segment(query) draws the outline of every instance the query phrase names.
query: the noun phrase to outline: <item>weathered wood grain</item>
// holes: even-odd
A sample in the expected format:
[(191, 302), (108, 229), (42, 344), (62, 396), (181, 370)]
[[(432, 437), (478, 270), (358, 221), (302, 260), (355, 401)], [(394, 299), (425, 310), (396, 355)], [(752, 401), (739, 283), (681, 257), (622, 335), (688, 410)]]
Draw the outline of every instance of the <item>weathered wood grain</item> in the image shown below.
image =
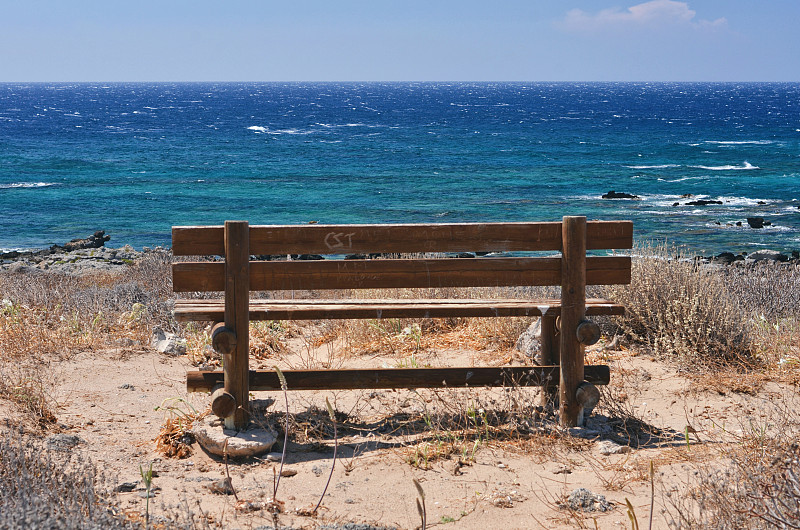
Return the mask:
[[(558, 285), (562, 283), (561, 258), (523, 258), (411, 259), (250, 262), (250, 291), (348, 289), (385, 289), (398, 288), (528, 286)], [(224, 290), (224, 262), (178, 262), (173, 265), (173, 291), (178, 292), (213, 292)], [(630, 257), (618, 256), (598, 256), (586, 258), (586, 282), (591, 285), (625, 284), (630, 282)]]
[[(561, 222), (517, 223), (404, 224), (390, 225), (293, 225), (251, 226), (249, 243), (251, 253), (276, 255), (299, 254), (407, 253), (450, 252), (560, 251), (562, 247)], [(172, 227), (173, 255), (224, 255), (224, 232), (222, 226), (196, 227)], [(631, 221), (589, 221), (587, 225), (587, 249), (627, 249), (632, 247), (633, 226)]]
[[(287, 381), (288, 390), (315, 390), (414, 388), (458, 388), (469, 387), (526, 386), (559, 385), (559, 366), (538, 366), (534, 367), (482, 367), (460, 368), (411, 368), (377, 369), (311, 370), (281, 370)], [(192, 391), (210, 391), (222, 382), (223, 371), (190, 371), (187, 375), (187, 390)], [(252, 391), (281, 391), (281, 386), (277, 373), (271, 370), (252, 370), (249, 377), (249, 386)], [(585, 380), (595, 384), (607, 384), (610, 380), (610, 370), (608, 366), (585, 366)]]
[[(554, 318), (561, 313), (560, 300), (484, 299), (416, 299), (382, 300), (250, 300), (250, 320), (292, 320), (420, 318), (485, 317), (537, 316), (550, 315)], [(176, 301), (174, 313), (178, 321), (220, 321), (223, 317), (224, 299), (206, 299), (200, 300), (185, 299)], [(588, 299), (586, 312), (587, 316), (623, 315), (625, 310), (623, 306), (607, 300)]]

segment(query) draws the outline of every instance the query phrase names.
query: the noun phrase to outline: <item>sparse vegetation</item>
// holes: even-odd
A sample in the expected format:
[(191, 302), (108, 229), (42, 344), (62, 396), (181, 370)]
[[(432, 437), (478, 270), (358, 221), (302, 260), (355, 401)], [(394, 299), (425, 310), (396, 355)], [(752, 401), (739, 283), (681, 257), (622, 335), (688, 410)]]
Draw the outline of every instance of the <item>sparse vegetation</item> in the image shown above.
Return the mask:
[[(638, 249), (631, 286), (604, 288), (595, 293), (625, 304), (627, 316), (604, 322), (607, 343), (617, 333), (634, 354), (650, 353), (679, 367), (696, 381), (696, 388), (756, 395), (767, 380), (795, 386), (800, 382), (800, 271), (792, 264), (709, 267), (676, 256), (664, 249)], [(125, 274), (104, 273), (75, 277), (58, 273), (0, 273), (0, 397), (33, 421), (39, 432), (54, 429), (58, 422), (58, 404), (52, 396), (49, 364), (84, 350), (114, 348), (133, 350), (147, 346), (153, 326), (181, 333), (188, 341), (190, 359), (197, 364), (219, 364), (220, 360), (210, 351), (208, 329), (201, 325), (179, 325), (170, 315), (169, 255), (152, 253), (127, 268)], [(367, 396), (349, 412), (297, 406), (285, 416), (283, 452), (290, 442), (328, 450), (331, 439), (348, 457), (346, 438), (369, 432), (403, 441), (393, 450), (420, 473), (450, 461), (456, 475), (496, 449), (522, 453), (543, 461), (563, 461), (563, 452), (585, 452), (590, 442), (553, 429), (553, 413), (540, 406), (536, 391), (513, 386), (495, 391), (455, 389), (421, 391), (397, 397), (396, 408), (369, 416), (361, 410), (377, 410), (386, 403), (371, 405)], [(664, 496), (665, 515), (656, 507), (674, 528), (767, 528), (798, 525), (800, 500), (797, 439), (800, 425), (796, 408), (788, 407), (768, 428), (747, 430), (733, 443), (719, 441), (723, 451), (703, 446), (695, 433), (667, 430), (640, 415), (636, 392), (647, 380), (616, 362), (611, 385), (602, 389), (604, 396), (595, 412), (607, 417), (605, 438), (634, 448), (670, 445), (681, 460), (699, 465), (688, 497)], [(439, 352), (457, 349), (475, 351), (475, 364), (527, 360), (513, 354), (513, 344), (531, 319), (446, 319), (318, 322), (258, 322), (251, 331), (251, 357), (266, 366), (305, 367), (335, 366), (346, 361), (369, 362), (380, 355), (391, 366), (436, 366)], [(43, 525), (83, 518), (83, 528), (129, 528), (148, 524), (120, 512), (102, 489), (103, 481), (90, 465), (76, 456), (33, 451), (14, 428), (8, 428), (0, 441), (0, 512), (16, 514), (0, 527), (17, 528), (24, 517), (42, 516)], [(165, 456), (188, 456), (186, 429), (199, 414), (177, 401), (169, 401), (159, 443)], [(589, 458), (612, 490), (629, 492), (631, 483), (652, 485), (653, 473), (639, 461), (611, 464)], [(554, 293), (517, 289), (453, 289), (433, 292), (413, 291), (369, 293), (377, 297), (451, 297), (558, 296)], [(68, 482), (72, 496), (51, 514), (36, 507), (55, 503), (50, 490), (64, 494)], [(19, 465), (30, 482), (28, 486), (12, 473)], [(276, 476), (270, 492), (274, 500), (280, 478)], [(324, 293), (344, 297), (361, 296), (365, 293)], [(431, 514), (442, 523), (452, 522), (448, 516)], [(284, 293), (263, 293), (259, 296), (288, 296)], [(50, 476), (60, 477), (57, 485), (49, 484)], [(656, 468), (667, 460), (654, 458)]]

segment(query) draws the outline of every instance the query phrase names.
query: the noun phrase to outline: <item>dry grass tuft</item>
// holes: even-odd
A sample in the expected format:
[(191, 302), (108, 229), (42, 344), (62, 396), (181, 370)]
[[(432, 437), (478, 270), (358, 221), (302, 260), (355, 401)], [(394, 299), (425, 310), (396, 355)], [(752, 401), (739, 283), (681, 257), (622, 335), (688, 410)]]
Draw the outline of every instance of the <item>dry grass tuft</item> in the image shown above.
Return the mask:
[(612, 286), (604, 289), (604, 295), (626, 306), (626, 315), (620, 319), (621, 330), (633, 342), (644, 345), (661, 357), (673, 359), (686, 369), (702, 370), (727, 365), (751, 366), (755, 361), (751, 336), (747, 333), (748, 317), (739, 301), (727, 287), (722, 276), (712, 269), (700, 267), (695, 262), (672, 256), (664, 247), (637, 249), (639, 256), (633, 260), (631, 285), (625, 286)]

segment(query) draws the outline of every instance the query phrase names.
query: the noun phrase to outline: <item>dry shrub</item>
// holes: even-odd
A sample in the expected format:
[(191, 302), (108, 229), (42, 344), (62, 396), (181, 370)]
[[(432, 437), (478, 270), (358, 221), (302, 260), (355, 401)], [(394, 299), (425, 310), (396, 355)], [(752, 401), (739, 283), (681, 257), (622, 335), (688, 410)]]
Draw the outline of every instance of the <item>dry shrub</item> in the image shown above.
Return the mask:
[(46, 389), (54, 386), (47, 380), (46, 367), (41, 365), (29, 363), (20, 364), (2, 363), (0, 367), (0, 397), (15, 403), (27, 416), (35, 421), (39, 428), (44, 429), (53, 425), (57, 419), (55, 413), (57, 406)]
[(7, 359), (42, 354), (58, 354), (82, 349), (102, 347), (125, 338), (130, 342), (146, 343), (155, 324), (167, 329), (176, 329), (170, 313), (171, 284), (169, 268), (170, 258), (168, 254), (152, 252), (147, 254), (120, 273), (98, 272), (79, 275), (37, 271), (6, 273), (0, 275), (0, 349)]
[(108, 492), (103, 490), (103, 481), (92, 464), (80, 455), (67, 451), (50, 451), (39, 441), (21, 437), (14, 429), (0, 435), (0, 520), (0, 528), (9, 529), (42, 528), (72, 528), (101, 529), (133, 528), (112, 506)]
[(790, 528), (800, 528), (800, 445), (794, 444), (772, 444), (767, 452), (739, 450), (732, 455), (729, 465), (724, 469), (705, 467), (698, 473), (699, 481), (686, 495), (673, 491), (666, 493), (667, 507), (667, 522), (672, 529), (692, 529), (697, 528), (727, 530)]
[(604, 295), (624, 305), (627, 313), (619, 321), (622, 332), (635, 342), (647, 346), (657, 355), (677, 360), (684, 368), (695, 370), (726, 365), (752, 366), (755, 360), (752, 348), (752, 338), (748, 332), (748, 314), (730, 290), (721, 274), (711, 268), (699, 266), (696, 262), (670, 256), (664, 247), (638, 249), (639, 256), (632, 261), (632, 283), (627, 286), (611, 286), (604, 289)]

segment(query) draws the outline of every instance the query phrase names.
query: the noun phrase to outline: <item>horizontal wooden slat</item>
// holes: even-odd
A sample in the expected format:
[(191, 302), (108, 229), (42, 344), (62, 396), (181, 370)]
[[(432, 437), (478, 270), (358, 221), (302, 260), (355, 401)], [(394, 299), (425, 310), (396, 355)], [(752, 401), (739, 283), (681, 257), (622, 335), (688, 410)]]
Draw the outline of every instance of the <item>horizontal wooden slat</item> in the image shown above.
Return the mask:
[[(471, 258), (467, 259), (336, 260), (279, 262), (252, 262), (250, 266), (250, 291), (347, 289), (402, 288), (559, 285), (561, 280), (561, 258)], [(174, 292), (219, 291), (224, 289), (224, 263), (220, 262), (173, 263), (173, 288)], [(630, 257), (603, 256), (587, 258), (586, 282), (590, 285), (621, 284), (630, 283)]]
[[(559, 381), (559, 366), (542, 366), (538, 367), (499, 367), (375, 369), (315, 370), (283, 370), (288, 390), (315, 390), (414, 388), (456, 388), (494, 386), (557, 386)], [(187, 390), (192, 391), (210, 391), (223, 381), (223, 371), (190, 371), (187, 375)], [(251, 391), (281, 391), (281, 384), (275, 371), (250, 370), (249, 387)], [(584, 366), (584, 379), (593, 384), (607, 384), (610, 380), (610, 370), (608, 366)]]
[[(346, 319), (415, 318), (494, 317), (560, 315), (560, 300), (484, 299), (442, 299), (422, 300), (418, 299), (376, 300), (250, 300), (250, 320), (297, 320)], [(180, 321), (222, 321), (224, 314), (224, 299), (212, 300), (177, 300), (174, 312), (175, 318)], [(597, 299), (587, 299), (586, 306), (586, 316), (615, 315), (624, 315), (624, 307), (607, 300)]]
[[(540, 222), (536, 223), (480, 223), (434, 224), (358, 225), (275, 225), (250, 227), (250, 253), (256, 255), (387, 253), (470, 252), (549, 251), (559, 251), (562, 245), (561, 222)], [(224, 255), (223, 226), (204, 227), (172, 227), (173, 255)], [(587, 249), (626, 249), (632, 247), (633, 226), (631, 221), (588, 221), (587, 226)]]

